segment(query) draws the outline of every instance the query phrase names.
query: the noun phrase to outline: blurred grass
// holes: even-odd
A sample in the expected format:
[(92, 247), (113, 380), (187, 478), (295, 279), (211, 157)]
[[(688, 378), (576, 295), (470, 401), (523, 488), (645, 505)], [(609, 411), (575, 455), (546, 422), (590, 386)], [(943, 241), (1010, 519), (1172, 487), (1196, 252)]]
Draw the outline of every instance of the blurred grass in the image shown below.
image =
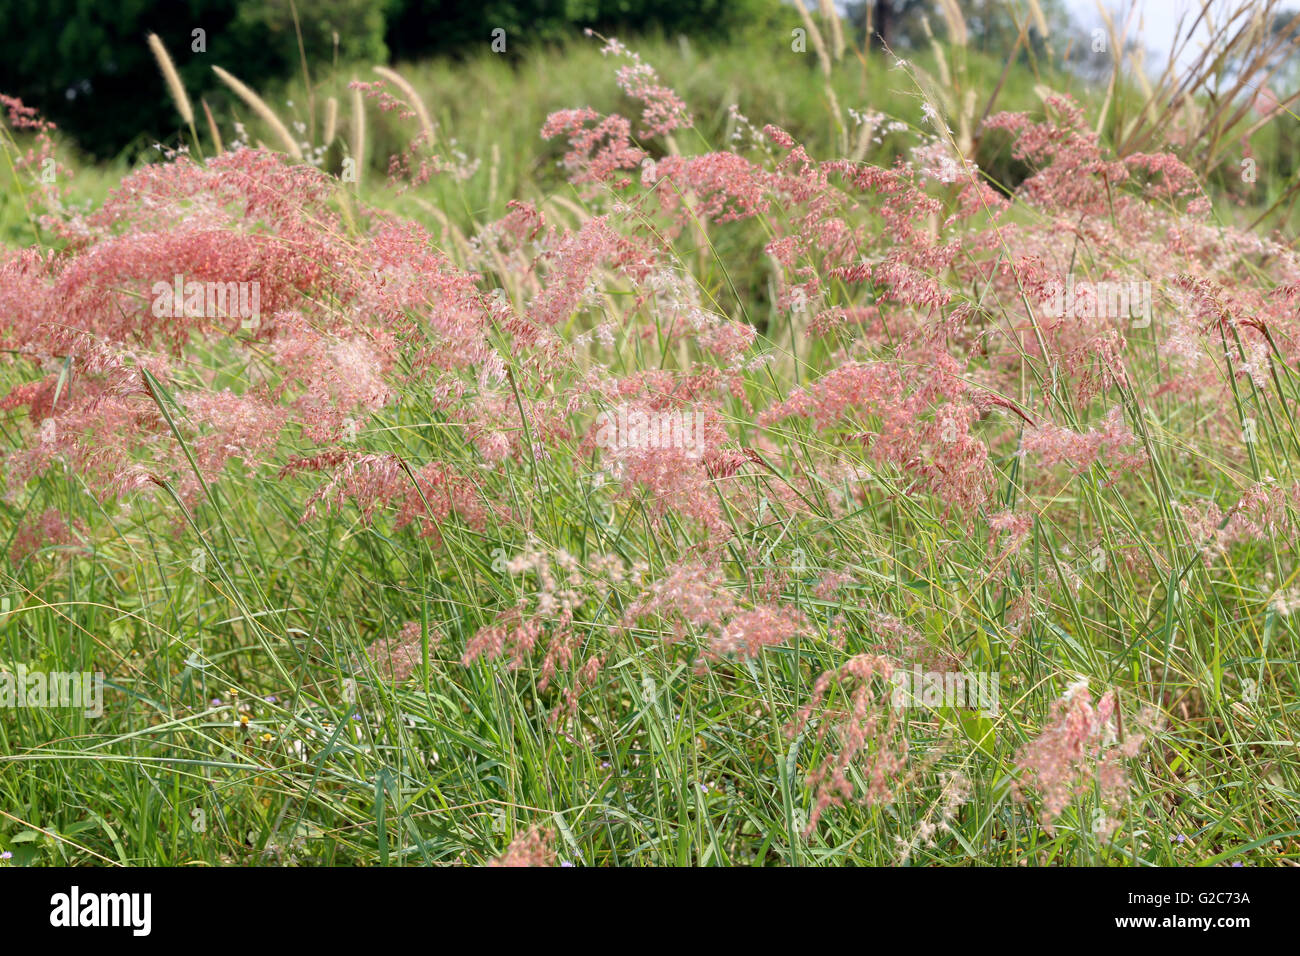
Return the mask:
[[(399, 196), (388, 182), (389, 157), (403, 152), (417, 129), (366, 100), (366, 162), (361, 191), (363, 200), (434, 226), (445, 218), (464, 234), (501, 216), (511, 198), (541, 202), (551, 196), (573, 195), (558, 164), (565, 148), (560, 141), (543, 142), (538, 131), (551, 111), (587, 105), (603, 113), (633, 110), (612, 81), (616, 64), (602, 54), (597, 40), (580, 38), (561, 45), (531, 49), (512, 59), (482, 51), (459, 61), (438, 60), (393, 65), (417, 89), (438, 128), (440, 154), (477, 167), (464, 181), (444, 173)], [(846, 135), (852, 144), (857, 129), (847, 111), (876, 111), (915, 130), (926, 130), (920, 95), (887, 55), (849, 52), (825, 82), (813, 53), (792, 53), (787, 36), (773, 31), (750, 34), (735, 44), (699, 46), (682, 37), (638, 37), (634, 48), (690, 106), (697, 125), (679, 138), (685, 152), (726, 149), (735, 126), (728, 112), (733, 103), (758, 128), (770, 122), (790, 132), (816, 159), (836, 156)], [(1225, 222), (1248, 222), (1286, 193), (1300, 167), (1300, 118), (1284, 116), (1255, 130), (1249, 142), (1257, 179), (1245, 182), (1239, 149), (1201, 175)], [(991, 110), (1043, 112), (1037, 87), (1067, 93), (1079, 100), (1087, 116), (1095, 116), (1106, 95), (1105, 83), (1024, 55), (1008, 66), (1004, 56), (969, 48), (949, 57), (962, 88), (978, 92), (975, 117), (985, 114), (990, 91), (999, 90)], [(260, 92), (281, 118), (316, 134), (324, 168), (339, 174), (352, 136), (350, 80), (376, 81), (368, 63), (315, 70), (310, 96), (300, 77)], [(68, 147), (59, 157), (71, 168), (73, 202), (89, 207), (98, 204), (129, 167), (124, 158), (108, 164), (86, 164)], [(1030, 171), (1009, 157), (1007, 137), (976, 135), (973, 158), (991, 182), (1012, 190)], [(1126, 77), (1119, 84), (1101, 137), (1104, 145), (1121, 139), (1121, 118), (1138, 114), (1145, 100), (1142, 89)], [(0, 237), (13, 244), (31, 239), (22, 204), (11, 188), (0, 193)], [(214, 111), (226, 146), (236, 138), (233, 123), (242, 120), (254, 141), (276, 145), (237, 99)], [(911, 133), (885, 135), (863, 158), (890, 167), (917, 138)], [(192, 144), (180, 128), (158, 139), (165, 147), (213, 150), (206, 126), (200, 119), (201, 144)], [(907, 52), (907, 60), (933, 78), (942, 74), (934, 49)], [(319, 143), (328, 98), (338, 101), (337, 138), (329, 144)], [(1272, 225), (1286, 233), (1300, 225), (1300, 213), (1292, 202)], [(829, 108), (828, 85), (845, 115), (837, 122)], [(754, 258), (752, 246), (720, 251)], [(653, 141), (645, 146), (654, 156), (663, 145)]]

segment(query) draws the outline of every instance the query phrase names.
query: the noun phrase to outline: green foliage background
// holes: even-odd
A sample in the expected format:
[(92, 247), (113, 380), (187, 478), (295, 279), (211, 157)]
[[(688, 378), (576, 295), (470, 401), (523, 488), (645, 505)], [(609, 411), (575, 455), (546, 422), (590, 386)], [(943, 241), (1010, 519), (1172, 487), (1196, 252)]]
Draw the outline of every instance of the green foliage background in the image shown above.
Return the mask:
[[(0, 92), (16, 95), (54, 121), (94, 158), (109, 158), (175, 133), (178, 123), (145, 40), (148, 33), (157, 32), (169, 50), (191, 95), (206, 97), (215, 111), (232, 100), (210, 69), (221, 64), (255, 89), (300, 72), (299, 27), (306, 61), (314, 71), (345, 63), (371, 64), (436, 55), (465, 57), (488, 47), (494, 28), (506, 29), (508, 56), (571, 36), (586, 27), (608, 30), (687, 32), (693, 40), (727, 39), (771, 17), (780, 0), (701, 0), (686, 5), (668, 0), (583, 0), (467, 3), (426, 0), (120, 0), (108, 3), (79, 0), (0, 0)], [(199, 52), (193, 31), (203, 30), (205, 51)]]

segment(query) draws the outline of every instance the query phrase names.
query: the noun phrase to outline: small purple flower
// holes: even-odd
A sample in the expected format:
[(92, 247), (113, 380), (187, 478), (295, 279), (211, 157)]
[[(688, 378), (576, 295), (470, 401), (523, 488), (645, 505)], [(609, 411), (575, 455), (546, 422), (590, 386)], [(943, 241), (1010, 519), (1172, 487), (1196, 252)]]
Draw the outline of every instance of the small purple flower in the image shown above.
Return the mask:
[(1231, 867), (1242, 867), (1245, 865), (1240, 861), (1235, 861), (1231, 863)]
[(6, 860), (11, 859), (13, 855), (11, 851), (5, 851), (0, 854), (0, 860)]
[(1181, 844), (1185, 842), (1188, 837), (1184, 834), (1180, 833), (1172, 837), (1172, 841)]
[(215, 707), (222, 705), (222, 700), (219, 698), (212, 698), (211, 701), (211, 705)]
[(560, 868), (570, 868), (574, 866), (573, 862), (566, 860), (561, 860), (559, 864)]

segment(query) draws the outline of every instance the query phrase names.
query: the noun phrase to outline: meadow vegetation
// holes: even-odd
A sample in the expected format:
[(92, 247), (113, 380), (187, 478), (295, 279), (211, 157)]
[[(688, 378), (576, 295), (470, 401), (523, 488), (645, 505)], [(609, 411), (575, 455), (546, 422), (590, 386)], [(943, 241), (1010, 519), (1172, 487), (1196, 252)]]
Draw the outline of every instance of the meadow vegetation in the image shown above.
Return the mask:
[(257, 92), (227, 83), (241, 105), (220, 117), (192, 102), (161, 51), (158, 92), (177, 106), (177, 129), (148, 164), (88, 164), (35, 112), (6, 96), (0, 204), (0, 416), (5, 492), (0, 504), (0, 672), (103, 672), (103, 715), (54, 706), (0, 708), (0, 864), (1293, 865), (1300, 857), (1296, 634), (1300, 615), (1300, 256), (1294, 246), (1297, 121), (1266, 23), (1271, 2), (1216, 31), (1227, 57), (1141, 82), (1122, 70), (1123, 24), (1106, 31), (1091, 72), (1033, 54), (1033, 3), (1010, 54), (969, 49), (957, 4), (937, 4), (933, 44), (905, 55), (842, 45), (827, 19), (810, 15), (771, 37), (702, 50), (679, 38), (580, 38), (510, 66), (491, 55), (373, 69), (306, 64), (307, 80)]

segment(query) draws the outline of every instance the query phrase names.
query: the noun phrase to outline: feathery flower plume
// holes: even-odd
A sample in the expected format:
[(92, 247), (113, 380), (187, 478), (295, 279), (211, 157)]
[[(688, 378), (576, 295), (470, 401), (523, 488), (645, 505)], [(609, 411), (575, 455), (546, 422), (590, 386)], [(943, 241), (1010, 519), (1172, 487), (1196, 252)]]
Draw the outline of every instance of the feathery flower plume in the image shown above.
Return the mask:
[(289, 155), (296, 159), (302, 159), (301, 148), (280, 119), (264, 100), (245, 84), (220, 66), (213, 65), (213, 70), (224, 83), (260, 117), (275, 134)]
[(374, 72), (393, 84), (404, 94), (409, 105), (414, 111), (419, 121), (424, 145), (431, 148), (436, 144), (435, 129), (425, 104), (412, 84), (403, 77), (396, 71), (384, 66), (373, 66)]
[(364, 94), (355, 78), (351, 85), (352, 123), (351, 158), (355, 164), (357, 180), (357, 188), (359, 191), (365, 160), (366, 134), (366, 122)]
[(548, 828), (532, 827), (523, 834), (515, 838), (503, 853), (496, 859), (488, 863), (488, 867), (551, 867), (556, 865), (556, 857), (551, 845), (555, 837), (554, 832)]
[(149, 33), (147, 39), (148, 44), (156, 60), (177, 110), (184, 122), (193, 129), (195, 118), (191, 104), (175, 66), (160, 38), (154, 33)]
[[(1141, 732), (1131, 733), (1122, 740), (1117, 737), (1115, 693), (1110, 690), (1094, 705), (1086, 679), (1069, 686), (1064, 696), (1053, 703), (1052, 720), (1037, 737), (1024, 745), (1017, 756), (1016, 767), (1021, 775), (1016, 791), (1017, 797), (1024, 800), (1027, 788), (1036, 792), (1041, 802), (1040, 821), (1048, 836), (1054, 834), (1054, 823), (1074, 797), (1088, 793), (1096, 788), (1101, 807), (1114, 815), (1127, 800), (1129, 783), (1123, 760), (1137, 755), (1146, 737)], [(1101, 819), (1094, 830), (1107, 839), (1120, 824), (1116, 818)], [(1151, 724), (1150, 717), (1143, 717), (1140, 724)]]

